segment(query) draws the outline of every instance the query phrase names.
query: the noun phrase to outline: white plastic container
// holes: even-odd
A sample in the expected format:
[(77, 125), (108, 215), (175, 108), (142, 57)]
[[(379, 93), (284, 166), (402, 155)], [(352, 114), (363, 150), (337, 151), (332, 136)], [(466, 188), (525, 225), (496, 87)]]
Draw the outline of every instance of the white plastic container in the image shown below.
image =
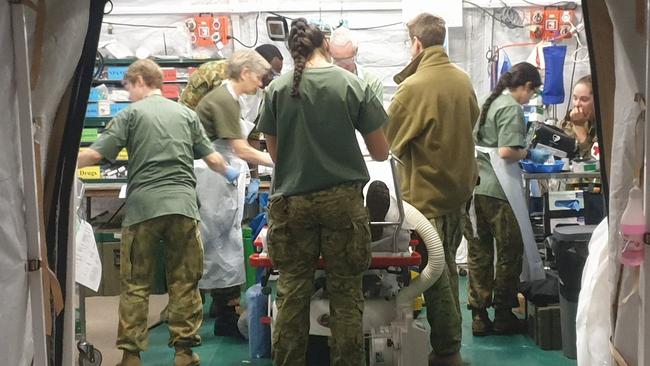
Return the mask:
[(629, 193), (627, 205), (622, 217), (620, 225), (620, 232), (625, 241), (625, 245), (620, 253), (619, 259), (624, 265), (633, 266), (638, 266), (643, 263), (645, 256), (645, 252), (644, 235), (646, 231), (644, 214), (643, 209), (643, 193), (639, 187), (637, 181)]

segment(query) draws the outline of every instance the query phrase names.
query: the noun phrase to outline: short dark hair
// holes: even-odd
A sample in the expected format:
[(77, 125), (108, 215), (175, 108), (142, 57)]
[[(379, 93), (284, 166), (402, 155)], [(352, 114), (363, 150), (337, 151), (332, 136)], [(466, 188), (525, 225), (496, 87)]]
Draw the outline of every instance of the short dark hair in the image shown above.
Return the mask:
[(283, 57), (280, 51), (275, 45), (269, 44), (263, 44), (254, 49), (256, 50), (255, 51), (263, 57), (267, 62), (271, 63), (274, 58), (279, 58), (277, 59), (283, 60)]
[(446, 34), (445, 21), (440, 17), (427, 13), (421, 13), (407, 23), (407, 26), (409, 34), (409, 40), (416, 36), (420, 41), (424, 48), (437, 45), (443, 45), (445, 40)]

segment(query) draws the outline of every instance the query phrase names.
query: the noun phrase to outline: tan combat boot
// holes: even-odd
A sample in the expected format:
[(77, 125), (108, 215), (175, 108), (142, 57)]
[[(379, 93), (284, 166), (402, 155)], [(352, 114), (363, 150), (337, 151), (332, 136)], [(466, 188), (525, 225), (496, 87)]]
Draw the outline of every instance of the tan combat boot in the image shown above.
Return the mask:
[(174, 366), (196, 366), (200, 365), (200, 359), (197, 353), (192, 352), (191, 348), (187, 347), (175, 347)]
[(488, 335), (492, 332), (493, 324), (488, 315), (487, 311), (483, 308), (484, 309), (472, 309), (472, 332), (473, 336), (484, 336)]
[(125, 350), (123, 352), (123, 356), (121, 362), (116, 366), (140, 366), (142, 365), (140, 356), (139, 352), (133, 352)]
[(495, 309), (495, 320), (493, 326), (493, 330), (495, 334), (503, 335), (524, 333), (526, 330), (526, 324), (515, 315), (509, 307), (505, 309)]

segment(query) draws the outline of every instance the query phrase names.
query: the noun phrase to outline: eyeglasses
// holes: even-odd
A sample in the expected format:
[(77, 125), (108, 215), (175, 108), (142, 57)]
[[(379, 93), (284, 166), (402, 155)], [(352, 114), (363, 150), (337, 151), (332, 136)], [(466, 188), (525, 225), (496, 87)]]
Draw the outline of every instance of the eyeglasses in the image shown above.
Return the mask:
[(542, 91), (540, 87), (533, 89), (533, 95), (532, 97), (534, 98), (540, 96), (542, 93)]
[(419, 39), (418, 36), (415, 36), (408, 38), (403, 41), (404, 46), (409, 47), (413, 44), (413, 42), (415, 39)]

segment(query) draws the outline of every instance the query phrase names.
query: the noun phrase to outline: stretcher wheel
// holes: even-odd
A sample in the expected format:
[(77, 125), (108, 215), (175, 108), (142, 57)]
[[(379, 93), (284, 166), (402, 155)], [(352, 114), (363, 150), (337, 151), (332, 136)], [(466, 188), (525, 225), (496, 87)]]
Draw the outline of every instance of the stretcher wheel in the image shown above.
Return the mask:
[(88, 354), (81, 352), (79, 354), (79, 366), (97, 366), (101, 365), (102, 361), (102, 356), (101, 352), (97, 349), (92, 347), (92, 351)]

